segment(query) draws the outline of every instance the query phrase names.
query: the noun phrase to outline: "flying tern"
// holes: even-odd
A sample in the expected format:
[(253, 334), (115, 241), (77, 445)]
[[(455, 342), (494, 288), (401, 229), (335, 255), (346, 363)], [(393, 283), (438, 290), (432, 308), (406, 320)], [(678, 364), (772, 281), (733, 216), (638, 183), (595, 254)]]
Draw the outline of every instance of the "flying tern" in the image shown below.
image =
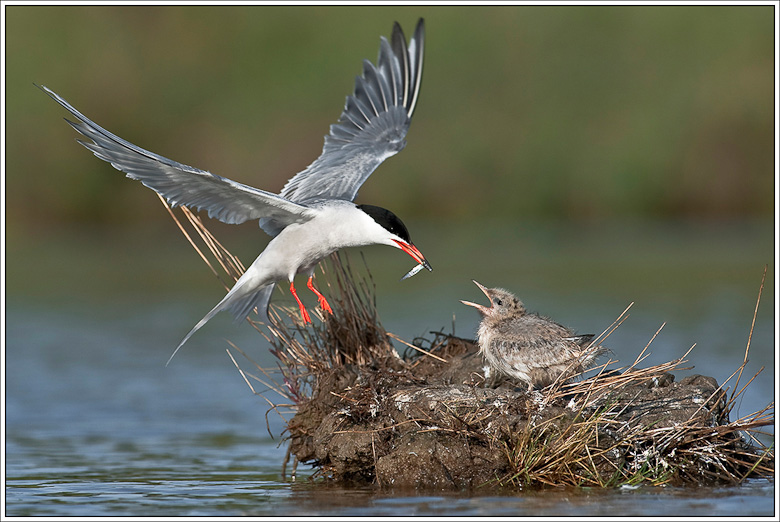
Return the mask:
[(289, 179), (279, 194), (258, 189), (166, 158), (141, 148), (109, 132), (86, 117), (56, 93), (44, 86), (38, 86), (74, 116), (77, 121), (65, 120), (87, 140), (76, 140), (99, 158), (163, 196), (171, 206), (185, 206), (207, 211), (208, 216), (233, 225), (257, 219), (261, 228), (273, 238), (220, 302), (199, 321), (181, 341), (168, 362), (191, 336), (220, 311), (229, 310), (237, 321), (247, 317), (254, 310), (267, 319), (268, 304), (276, 282), (287, 279), (305, 324), (312, 320), (297, 294), (293, 280), (299, 272), (308, 276), (307, 287), (318, 296), (319, 305), (327, 312), (333, 312), (326, 299), (313, 285), (314, 268), (323, 258), (342, 248), (378, 244), (396, 247), (410, 255), (418, 264), (406, 277), (424, 268), (431, 270), (430, 264), (410, 239), (407, 228), (395, 214), (381, 207), (353, 203), (359, 188), (381, 163), (404, 148), (406, 134), (419, 96), (423, 62), (424, 22), (421, 18), (408, 45), (399, 23), (395, 23), (390, 41), (381, 36), (377, 66), (364, 59), (362, 75), (357, 77), (353, 94), (347, 97), (344, 109), (337, 123), (331, 125), (320, 156), (305, 169)]

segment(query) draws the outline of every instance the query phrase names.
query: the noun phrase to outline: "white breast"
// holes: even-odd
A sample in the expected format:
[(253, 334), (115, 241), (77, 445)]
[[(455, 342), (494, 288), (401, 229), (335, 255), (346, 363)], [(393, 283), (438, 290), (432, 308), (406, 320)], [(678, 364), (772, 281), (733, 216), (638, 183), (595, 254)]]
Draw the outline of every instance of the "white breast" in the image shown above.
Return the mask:
[(395, 246), (390, 239), (390, 233), (350, 202), (334, 201), (318, 208), (319, 212), (315, 218), (305, 223), (288, 226), (270, 242), (258, 261), (268, 270), (275, 272), (278, 278), (286, 277), (291, 279), (298, 272), (312, 269), (321, 260), (330, 254), (342, 248), (375, 244), (386, 244)]

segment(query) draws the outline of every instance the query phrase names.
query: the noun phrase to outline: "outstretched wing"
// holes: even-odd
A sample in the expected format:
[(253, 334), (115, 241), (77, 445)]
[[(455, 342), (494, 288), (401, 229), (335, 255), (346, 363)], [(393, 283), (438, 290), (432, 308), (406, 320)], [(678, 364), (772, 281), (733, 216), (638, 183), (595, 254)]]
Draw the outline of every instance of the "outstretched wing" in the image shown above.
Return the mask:
[(99, 158), (110, 163), (115, 168), (126, 173), (127, 177), (138, 180), (164, 197), (173, 206), (182, 205), (207, 211), (209, 216), (229, 224), (235, 224), (256, 219), (270, 219), (280, 228), (293, 223), (301, 223), (311, 219), (311, 211), (308, 207), (290, 201), (278, 195), (251, 187), (214, 174), (179, 163), (141, 148), (109, 132), (87, 118), (57, 94), (44, 86), (38, 86), (73, 115), (79, 122), (66, 121), (77, 131), (91, 141), (76, 140)]
[(381, 37), (377, 66), (364, 59), (362, 76), (356, 78), (354, 93), (347, 97), (345, 107), (337, 123), (331, 126), (321, 154), (312, 164), (289, 180), (281, 192), (282, 196), (298, 203), (321, 198), (354, 200), (360, 187), (379, 164), (405, 147), (404, 141), (419, 94), (422, 73), (424, 38), (424, 21), (420, 18), (408, 47), (401, 26), (395, 22), (390, 44), (385, 37)]

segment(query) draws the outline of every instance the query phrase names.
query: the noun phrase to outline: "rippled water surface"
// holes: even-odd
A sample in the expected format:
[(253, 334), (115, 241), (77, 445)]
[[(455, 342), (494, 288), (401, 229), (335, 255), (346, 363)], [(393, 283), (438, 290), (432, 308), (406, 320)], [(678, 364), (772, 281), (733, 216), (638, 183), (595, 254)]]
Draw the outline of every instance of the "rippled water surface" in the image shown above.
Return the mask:
[[(220, 317), (201, 330), (167, 368), (165, 362), (180, 338), (221, 294), (191, 253), (179, 244), (169, 247), (184, 254), (173, 263), (130, 248), (111, 254), (100, 244), (84, 243), (74, 253), (58, 249), (58, 258), (40, 259), (34, 247), (9, 249), (9, 287), (6, 305), (6, 514), (11, 516), (204, 515), (291, 515), (370, 516), (437, 515), (525, 516), (584, 515), (766, 516), (775, 514), (774, 482), (755, 480), (738, 487), (642, 488), (608, 491), (560, 489), (508, 493), (482, 490), (451, 493), (342, 489), (306, 480), (312, 470), (299, 465), (296, 483), (280, 475), (287, 445), (280, 441), (284, 422), (263, 397), (252, 394), (225, 353), (228, 338), (270, 368), (274, 362), (260, 336), (246, 325), (234, 326), (227, 317)], [(651, 347), (650, 365), (670, 360), (697, 344), (689, 359), (696, 369), (685, 372), (712, 375), (721, 383), (742, 362), (763, 264), (770, 263), (770, 277), (753, 337), (749, 375), (766, 366), (739, 402), (737, 412), (745, 415), (768, 404), (775, 394), (773, 257), (770, 240), (749, 255), (730, 248), (754, 243), (743, 230), (724, 240), (723, 250), (704, 230), (686, 237), (655, 233), (652, 251), (621, 258), (622, 249), (594, 246), (594, 253), (576, 248), (577, 253), (617, 258), (613, 265), (571, 264), (571, 256), (548, 243), (527, 247), (532, 238), (513, 238), (528, 251), (479, 250), (478, 238), (462, 242), (478, 252), (453, 251), (427, 252), (436, 270), (398, 285), (397, 280), (409, 267), (401, 256), (386, 258), (367, 252), (379, 293), (378, 305), (387, 328), (408, 339), (435, 330), (452, 331), (467, 337), (473, 334), (477, 319), (456, 300), (480, 298), (469, 278), (517, 291), (530, 307), (584, 332), (604, 329), (633, 300), (632, 315), (609, 340), (620, 361), (630, 363), (664, 321), (668, 322)], [(24, 284), (27, 269), (40, 274), (36, 284)], [(202, 284), (202, 294), (191, 290), (192, 280)], [(432, 234), (416, 242), (436, 245)], [(269, 401), (283, 402), (279, 395), (265, 393)], [(538, 257), (546, 248), (552, 251), (549, 259)], [(485, 251), (494, 257), (488, 269)], [(184, 267), (180, 273), (165, 266)]]

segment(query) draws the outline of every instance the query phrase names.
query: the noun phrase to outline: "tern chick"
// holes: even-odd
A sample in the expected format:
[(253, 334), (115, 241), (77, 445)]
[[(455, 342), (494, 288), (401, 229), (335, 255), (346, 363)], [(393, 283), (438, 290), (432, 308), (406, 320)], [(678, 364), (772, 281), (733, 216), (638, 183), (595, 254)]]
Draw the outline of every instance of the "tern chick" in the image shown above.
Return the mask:
[(331, 125), (320, 156), (304, 170), (292, 177), (277, 195), (169, 159), (143, 149), (111, 133), (90, 120), (57, 94), (44, 86), (39, 87), (71, 113), (78, 122), (67, 122), (86, 139), (77, 141), (100, 158), (160, 194), (173, 206), (181, 205), (207, 211), (209, 216), (229, 224), (257, 220), (262, 230), (274, 237), (227, 294), (181, 341), (171, 358), (191, 336), (218, 312), (229, 309), (237, 321), (247, 317), (254, 308), (265, 319), (271, 294), (277, 281), (288, 280), (305, 324), (311, 319), (296, 292), (293, 279), (300, 272), (308, 277), (307, 286), (316, 294), (323, 310), (332, 312), (325, 298), (313, 285), (314, 268), (323, 258), (342, 248), (378, 244), (399, 248), (428, 270), (432, 267), (411, 241), (407, 229), (395, 214), (379, 206), (353, 204), (360, 187), (381, 163), (404, 148), (406, 134), (418, 99), (422, 73), (424, 38), (424, 21), (420, 19), (408, 44), (399, 24), (395, 23), (390, 41), (381, 36), (377, 66), (364, 59), (362, 76), (356, 77), (353, 95), (348, 96), (338, 123)]
[(594, 360), (608, 350), (600, 346), (589, 346), (594, 335), (576, 335), (569, 329), (545, 317), (527, 312), (522, 302), (514, 295), (506, 290), (498, 288), (489, 289), (474, 280), (474, 282), (490, 300), (489, 307), (467, 301), (461, 303), (477, 308), (483, 318), (478, 329), (478, 342), (481, 352), (489, 367), (503, 374), (528, 383), (528, 390), (544, 387), (556, 381), (559, 377), (564, 380), (593, 366)]

